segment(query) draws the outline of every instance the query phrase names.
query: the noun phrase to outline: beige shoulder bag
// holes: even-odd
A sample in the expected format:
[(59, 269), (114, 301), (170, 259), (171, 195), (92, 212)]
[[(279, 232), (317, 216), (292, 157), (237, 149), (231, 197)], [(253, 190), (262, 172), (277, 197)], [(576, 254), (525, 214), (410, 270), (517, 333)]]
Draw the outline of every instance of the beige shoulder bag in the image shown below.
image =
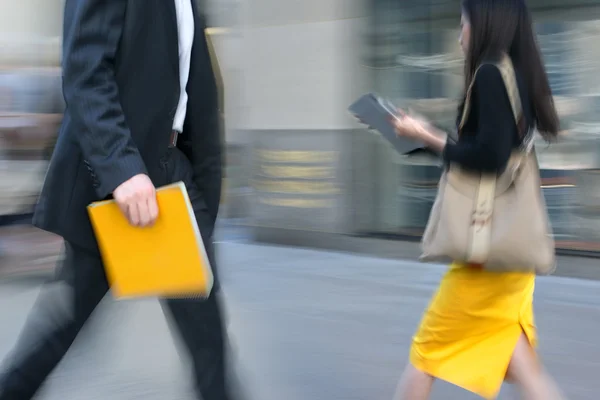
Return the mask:
[[(485, 269), (500, 272), (518, 271), (551, 274), (555, 268), (555, 249), (545, 202), (541, 191), (539, 168), (533, 145), (533, 132), (527, 132), (520, 149), (514, 151), (505, 171), (499, 175), (476, 173), (462, 169), (453, 163), (442, 175), (437, 194), (422, 241), (422, 261), (446, 262), (455, 261), (482, 264)], [(497, 66), (501, 73), (509, 96), (517, 126), (521, 126), (522, 107), (513, 67), (509, 58), (505, 57)], [(473, 83), (469, 86), (459, 129), (466, 123), (469, 114), (470, 100)]]

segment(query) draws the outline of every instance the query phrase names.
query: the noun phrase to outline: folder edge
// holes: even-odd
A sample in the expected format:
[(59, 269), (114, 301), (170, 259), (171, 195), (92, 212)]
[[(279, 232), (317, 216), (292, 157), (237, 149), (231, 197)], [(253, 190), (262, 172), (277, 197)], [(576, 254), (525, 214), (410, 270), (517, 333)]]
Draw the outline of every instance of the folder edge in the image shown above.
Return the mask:
[(209, 297), (212, 291), (214, 284), (214, 276), (211, 264), (208, 257), (200, 229), (199, 228), (195, 215), (191, 201), (184, 183), (180, 181), (174, 184), (180, 186), (184, 195), (184, 199), (188, 208), (188, 212), (192, 218), (191, 219), (192, 226), (194, 230), (199, 251), (200, 251), (200, 255), (204, 262), (207, 267), (207, 288), (206, 293), (202, 294), (207, 298)]

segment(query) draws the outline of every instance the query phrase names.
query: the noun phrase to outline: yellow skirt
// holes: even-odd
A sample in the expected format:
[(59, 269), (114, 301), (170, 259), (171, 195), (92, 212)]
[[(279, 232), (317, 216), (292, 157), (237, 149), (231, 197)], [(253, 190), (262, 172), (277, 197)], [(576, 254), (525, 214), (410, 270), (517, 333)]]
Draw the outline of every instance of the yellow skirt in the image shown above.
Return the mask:
[(459, 263), (453, 263), (443, 279), (413, 339), (410, 355), (410, 361), (414, 367), (432, 376), (458, 386), (487, 399), (495, 399), (504, 380), (509, 363), (518, 339), (524, 332), (533, 348), (537, 345), (532, 303), (535, 283), (535, 275), (526, 273), (494, 273)]

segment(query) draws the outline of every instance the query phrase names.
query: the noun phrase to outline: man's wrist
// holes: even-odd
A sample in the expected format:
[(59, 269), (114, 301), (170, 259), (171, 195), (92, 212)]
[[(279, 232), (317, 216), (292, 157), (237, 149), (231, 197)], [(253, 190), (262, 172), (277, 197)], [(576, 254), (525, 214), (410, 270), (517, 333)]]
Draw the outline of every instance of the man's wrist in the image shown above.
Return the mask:
[(148, 175), (147, 170), (143, 161), (139, 154), (131, 154), (119, 158), (103, 165), (97, 169), (98, 179), (98, 184), (96, 188), (96, 191), (100, 198), (105, 198), (113, 193), (115, 189), (125, 182), (137, 175), (142, 174)]

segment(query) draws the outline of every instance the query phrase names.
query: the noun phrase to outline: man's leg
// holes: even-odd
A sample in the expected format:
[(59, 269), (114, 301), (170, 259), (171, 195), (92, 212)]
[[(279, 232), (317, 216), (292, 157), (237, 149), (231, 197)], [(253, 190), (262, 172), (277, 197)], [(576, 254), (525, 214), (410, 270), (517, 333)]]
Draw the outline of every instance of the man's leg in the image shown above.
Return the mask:
[(208, 299), (171, 299), (163, 300), (162, 304), (164, 310), (169, 312), (183, 342), (188, 351), (193, 368), (196, 389), (203, 400), (231, 400), (232, 396), (227, 380), (226, 356), (225, 351), (226, 342), (221, 312), (216, 293), (212, 293)]
[(193, 169), (189, 160), (180, 149), (176, 148), (170, 151), (166, 165), (167, 179), (171, 182), (181, 181), (185, 183), (194, 212), (214, 274), (214, 287), (208, 299), (201, 298), (191, 299), (167, 299), (162, 301), (163, 308), (172, 318), (173, 325), (177, 328), (180, 337), (188, 352), (193, 368), (193, 377), (199, 397), (204, 400), (232, 400), (232, 396), (239, 397), (238, 393), (232, 393), (226, 366), (226, 348), (227, 342), (223, 324), (222, 312), (219, 302), (219, 281), (216, 266), (212, 236), (213, 223), (208, 215), (202, 194), (193, 180)]
[(108, 290), (108, 285), (101, 259), (96, 255), (65, 242), (65, 256), (59, 268), (55, 279), (45, 284), (26, 322), (25, 326), (9, 359), (5, 360), (4, 370), (0, 384), (0, 400), (27, 400), (32, 398), (52, 371), (65, 355), (86, 321)]

